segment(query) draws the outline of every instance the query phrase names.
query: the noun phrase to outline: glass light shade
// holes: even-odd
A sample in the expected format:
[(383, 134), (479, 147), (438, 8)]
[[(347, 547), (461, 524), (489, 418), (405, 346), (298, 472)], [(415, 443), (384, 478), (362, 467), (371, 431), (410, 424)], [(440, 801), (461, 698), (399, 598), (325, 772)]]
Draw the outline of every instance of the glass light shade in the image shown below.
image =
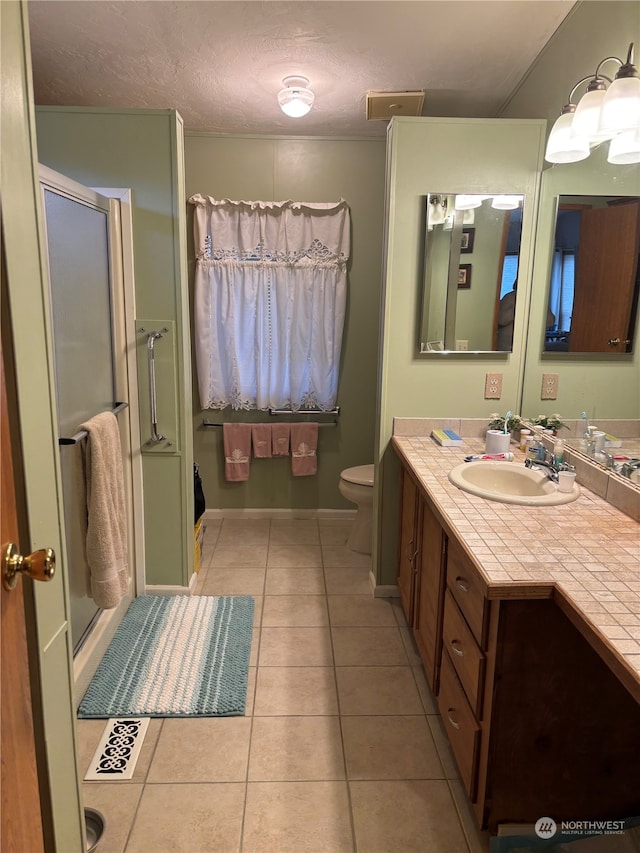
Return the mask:
[(455, 201), (455, 210), (465, 210), (480, 207), (485, 197), (481, 195), (475, 195), (461, 194), (456, 196)]
[(607, 91), (603, 88), (586, 92), (580, 100), (574, 113), (571, 128), (572, 135), (585, 138), (591, 143), (596, 143), (608, 140), (615, 135), (614, 131), (599, 128), (601, 109)]
[(463, 218), (463, 225), (473, 225), (475, 221), (475, 209), (468, 209), (464, 211)]
[(640, 129), (620, 133), (611, 140), (607, 159), (610, 164), (618, 165), (640, 163)]
[(523, 195), (497, 195), (493, 198), (491, 206), (495, 209), (509, 210), (518, 208), (523, 199)]
[(545, 155), (545, 161), (552, 163), (564, 163), (577, 162), (587, 158), (590, 153), (589, 141), (584, 137), (573, 136), (571, 130), (574, 110), (562, 113), (554, 124), (548, 140)]
[(614, 79), (607, 91), (602, 103), (599, 126), (599, 132), (606, 132), (612, 135), (628, 130), (633, 130), (640, 127), (640, 77), (624, 77)]
[(443, 205), (439, 202), (430, 203), (429, 210), (429, 226), (443, 224), (445, 220), (445, 210)]
[(289, 87), (281, 90), (278, 94), (278, 102), (283, 112), (291, 117), (301, 117), (307, 114), (310, 110), (315, 98), (314, 93), (310, 90), (305, 88)]

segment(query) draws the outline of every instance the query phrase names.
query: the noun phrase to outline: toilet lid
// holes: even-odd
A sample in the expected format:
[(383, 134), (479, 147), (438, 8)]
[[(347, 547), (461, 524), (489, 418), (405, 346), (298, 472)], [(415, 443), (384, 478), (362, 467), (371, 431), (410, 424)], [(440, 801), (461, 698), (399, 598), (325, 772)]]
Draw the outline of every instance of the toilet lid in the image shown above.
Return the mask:
[(345, 481), (360, 485), (369, 486), (373, 487), (374, 481), (374, 464), (367, 464), (346, 469), (341, 472), (341, 478)]

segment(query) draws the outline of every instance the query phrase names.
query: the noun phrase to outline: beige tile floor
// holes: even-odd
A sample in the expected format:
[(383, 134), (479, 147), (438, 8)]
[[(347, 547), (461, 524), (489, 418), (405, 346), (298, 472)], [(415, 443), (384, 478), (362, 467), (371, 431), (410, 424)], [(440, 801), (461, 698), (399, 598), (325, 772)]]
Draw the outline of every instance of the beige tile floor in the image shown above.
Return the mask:
[[(477, 831), (398, 601), (372, 598), (369, 582), (370, 559), (345, 548), (350, 522), (317, 520), (225, 520), (207, 524), (203, 561), (195, 592), (206, 595), (254, 595), (256, 606), (246, 717), (152, 720), (132, 781), (83, 783), (84, 803), (104, 813), (108, 827), (96, 853), (427, 853), (486, 853), (489, 837)], [(106, 723), (101, 719), (78, 721), (80, 772), (83, 777)]]

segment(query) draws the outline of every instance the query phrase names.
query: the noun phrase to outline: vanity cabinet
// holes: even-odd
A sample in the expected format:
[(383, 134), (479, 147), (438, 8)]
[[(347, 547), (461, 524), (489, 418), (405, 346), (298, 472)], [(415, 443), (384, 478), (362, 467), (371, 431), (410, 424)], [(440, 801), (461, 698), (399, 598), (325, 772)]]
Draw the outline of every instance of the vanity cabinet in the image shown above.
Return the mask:
[(544, 814), (559, 820), (613, 820), (640, 815), (640, 705), (604, 660), (580, 616), (552, 585), (491, 589), (474, 559), (408, 467), (403, 463), (402, 541), (398, 577), (404, 580), (403, 604), (463, 782), (480, 826), (494, 832), (501, 823), (533, 824)]

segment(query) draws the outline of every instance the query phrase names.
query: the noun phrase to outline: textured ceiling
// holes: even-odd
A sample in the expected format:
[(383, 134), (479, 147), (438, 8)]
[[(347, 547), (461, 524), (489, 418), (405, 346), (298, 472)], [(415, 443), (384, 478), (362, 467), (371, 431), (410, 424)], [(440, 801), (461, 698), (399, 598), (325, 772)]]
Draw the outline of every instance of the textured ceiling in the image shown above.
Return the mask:
[[(495, 116), (574, 4), (573, 0), (440, 0), (390, 0), (269, 2), (130, 0), (115, 3), (104, 0), (29, 0), (29, 9), (36, 104), (140, 108), (175, 108), (182, 114), (187, 130), (237, 134), (282, 134), (335, 136), (383, 136), (387, 121), (365, 121), (365, 102), (367, 90), (396, 91), (426, 89), (423, 116)], [(284, 75), (299, 74), (308, 77), (317, 100), (310, 114), (298, 120), (284, 116), (275, 99)]]

